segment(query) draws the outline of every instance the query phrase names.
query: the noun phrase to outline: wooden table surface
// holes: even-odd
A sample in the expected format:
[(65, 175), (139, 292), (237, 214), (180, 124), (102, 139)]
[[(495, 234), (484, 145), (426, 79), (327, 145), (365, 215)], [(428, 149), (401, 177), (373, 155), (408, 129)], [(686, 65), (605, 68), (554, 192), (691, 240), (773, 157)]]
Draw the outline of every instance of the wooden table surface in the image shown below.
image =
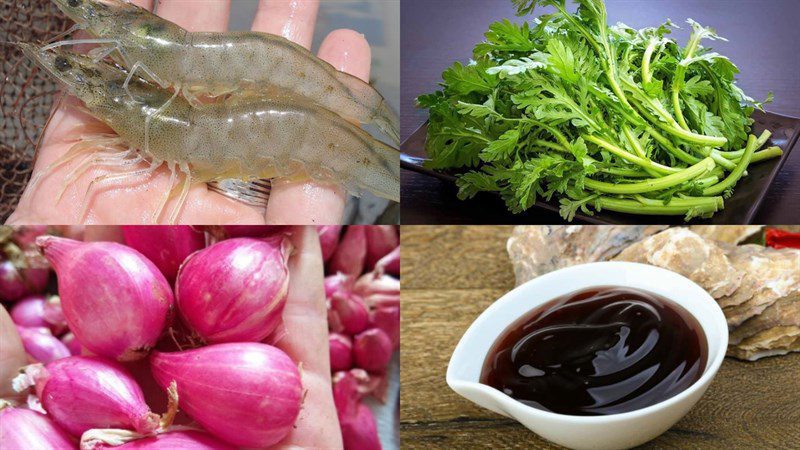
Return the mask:
[[(684, 45), (691, 28), (684, 21), (689, 17), (715, 29), (730, 42), (714, 41), (713, 48), (731, 59), (741, 69), (739, 84), (747, 94), (756, 99), (763, 99), (770, 90), (775, 94), (775, 101), (766, 108), (778, 114), (800, 117), (800, 58), (797, 50), (800, 45), (800, 0), (606, 0), (610, 24), (621, 21), (632, 27), (656, 26), (668, 18), (682, 27), (672, 34)], [(401, 10), (401, 133), (404, 140), (427, 119), (427, 111), (415, 108), (414, 98), (437, 89), (443, 70), (455, 61), (467, 62), (472, 53), (472, 47), (483, 39), (483, 35), (491, 22), (505, 18), (518, 21), (509, 0), (403, 0)], [(452, 186), (427, 176), (402, 170), (402, 224), (461, 223), (562, 223), (558, 214), (538, 209), (522, 218), (508, 213), (501, 200), (490, 194), (482, 194), (467, 203), (457, 200)], [(770, 189), (755, 220), (758, 224), (777, 224), (796, 223), (800, 202), (800, 152), (794, 151)]]
[[(401, 375), (401, 437), (404, 448), (555, 448), (516, 422), (476, 406), (449, 389), (445, 381), (447, 363), (458, 341), (473, 320), (490, 304), (514, 286), (513, 272), (505, 248), (512, 227), (404, 226), (402, 230), (403, 260), (402, 264)], [(643, 448), (723, 448), (727, 449), (800, 448), (800, 352), (786, 356), (766, 358), (752, 363), (726, 358), (710, 388), (688, 415), (665, 434), (647, 444)]]

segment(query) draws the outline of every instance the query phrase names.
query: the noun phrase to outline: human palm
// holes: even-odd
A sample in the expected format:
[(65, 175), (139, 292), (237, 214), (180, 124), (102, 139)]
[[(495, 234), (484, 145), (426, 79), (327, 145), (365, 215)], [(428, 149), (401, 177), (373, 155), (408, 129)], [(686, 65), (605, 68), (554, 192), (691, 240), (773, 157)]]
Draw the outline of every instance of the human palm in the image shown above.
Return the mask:
[[(121, 179), (89, 188), (91, 181), (99, 177), (116, 171), (112, 168), (99, 166), (91, 168), (66, 186), (63, 197), (59, 198), (65, 180), (83, 161), (78, 159), (47, 172), (34, 186), (26, 189), (16, 210), (7, 221), (11, 224), (59, 224), (88, 223), (121, 224), (151, 223), (164, 195), (169, 191), (170, 172), (164, 165), (147, 177)], [(199, 224), (288, 224), (339, 223), (342, 219), (346, 194), (341, 187), (322, 183), (273, 180), (272, 191), (266, 212), (231, 199), (209, 189), (202, 183), (193, 185), (177, 217), (178, 223)], [(252, 30), (281, 35), (308, 48), (312, 42), (319, 0), (294, 1), (282, 0), (260, 0), (258, 11), (253, 22)], [(97, 120), (76, 108), (76, 100), (69, 98), (57, 106), (42, 139), (32, 179), (69, 150), (80, 136), (78, 130), (97, 125)], [(158, 5), (157, 14), (191, 31), (223, 31), (227, 29), (231, 0), (161, 0)], [(369, 76), (371, 55), (369, 45), (361, 34), (345, 29), (332, 32), (323, 41), (318, 56), (338, 69), (367, 80)], [(167, 204), (160, 220), (166, 220), (179, 201), (173, 197)], [(138, 5), (153, 10), (153, 0), (132, 0)]]

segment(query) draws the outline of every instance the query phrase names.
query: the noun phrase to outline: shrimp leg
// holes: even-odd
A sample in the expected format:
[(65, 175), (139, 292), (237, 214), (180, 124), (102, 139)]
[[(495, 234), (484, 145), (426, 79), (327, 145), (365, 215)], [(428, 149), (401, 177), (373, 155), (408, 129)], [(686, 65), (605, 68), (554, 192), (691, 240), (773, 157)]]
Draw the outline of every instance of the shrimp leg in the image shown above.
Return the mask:
[(56, 35), (46, 41), (47, 44), (52, 43), (77, 31), (85, 29), (85, 26), (75, 23), (69, 28), (63, 32)]
[(66, 190), (74, 180), (82, 176), (92, 167), (96, 165), (101, 166), (108, 162), (115, 162), (124, 159), (127, 155), (121, 157), (115, 153), (99, 152), (88, 156), (63, 179), (60, 190), (56, 197), (56, 204), (60, 202)]
[(27, 189), (33, 190), (38, 183), (52, 171), (57, 168), (72, 161), (87, 152), (96, 152), (97, 148), (93, 146), (99, 144), (105, 148), (109, 148), (124, 143), (121, 138), (115, 137), (109, 139), (107, 138), (95, 140), (89, 139), (74, 144), (66, 153), (44, 168), (29, 182)]
[(187, 163), (181, 163), (179, 167), (184, 174), (184, 180), (179, 198), (177, 203), (170, 216), (169, 224), (174, 224), (181, 209), (186, 200), (189, 190), (191, 183), (191, 173)]
[(154, 164), (152, 161), (149, 167), (128, 172), (108, 174), (95, 178), (88, 186), (84, 194), (81, 211), (79, 218), (81, 220), (83, 219), (88, 211), (89, 203), (89, 193), (97, 186), (104, 183), (120, 179), (151, 175), (162, 163)]
[[(144, 72), (156, 83), (161, 87), (166, 89), (170, 85), (163, 81), (154, 73), (143, 63), (141, 61), (137, 61), (131, 68), (123, 84), (123, 87), (133, 101), (134, 98), (129, 89), (129, 84), (135, 72), (140, 69)], [(176, 92), (180, 91), (176, 88)]]
[(174, 185), (176, 177), (176, 171), (174, 165), (170, 163), (168, 167), (170, 171), (170, 176), (168, 184), (169, 189), (165, 193), (159, 204), (158, 208), (153, 212), (152, 219), (153, 223), (158, 223), (158, 220), (162, 214), (165, 207), (174, 190)]

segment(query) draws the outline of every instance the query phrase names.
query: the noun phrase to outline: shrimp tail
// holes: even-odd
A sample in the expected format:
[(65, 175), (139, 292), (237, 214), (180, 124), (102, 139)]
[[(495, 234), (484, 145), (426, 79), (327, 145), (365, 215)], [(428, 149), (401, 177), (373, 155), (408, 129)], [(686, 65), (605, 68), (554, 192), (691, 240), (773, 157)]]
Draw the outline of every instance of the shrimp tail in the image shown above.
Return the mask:
[(335, 76), (339, 81), (349, 92), (353, 100), (363, 108), (360, 117), (355, 117), (363, 123), (369, 123), (375, 125), (378, 129), (389, 137), (394, 143), (399, 144), (399, 117), (375, 88), (367, 82), (346, 72), (337, 71)]
[(385, 99), (381, 99), (380, 105), (373, 120), (373, 122), (378, 129), (389, 137), (396, 144), (400, 144), (399, 127), (398, 128), (399, 118), (392, 108), (388, 105)]

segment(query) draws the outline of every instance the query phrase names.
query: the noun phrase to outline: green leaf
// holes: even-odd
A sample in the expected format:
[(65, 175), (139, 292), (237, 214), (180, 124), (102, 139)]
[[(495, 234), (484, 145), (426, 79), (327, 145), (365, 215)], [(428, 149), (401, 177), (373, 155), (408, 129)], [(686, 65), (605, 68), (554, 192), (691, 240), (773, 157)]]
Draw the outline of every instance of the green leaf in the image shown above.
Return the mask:
[(699, 76), (695, 76), (687, 81), (681, 91), (684, 93), (693, 96), (703, 96), (711, 94), (714, 90), (709, 80), (701, 80)]
[(481, 153), (481, 159), (486, 162), (490, 162), (510, 159), (516, 148), (520, 134), (518, 129), (511, 129), (502, 134), (498, 139), (491, 142)]
[(575, 83), (579, 80), (581, 75), (578, 71), (576, 66), (575, 57), (571, 49), (565, 46), (561, 40), (553, 39), (548, 42), (546, 49), (549, 53), (548, 61), (555, 72), (562, 78), (568, 82)]
[(467, 103), (459, 101), (457, 104), (457, 109), (460, 114), (464, 114), (480, 118), (495, 115), (495, 116), (499, 115), (494, 108), (494, 101), (490, 96), (484, 104), (477, 104)]
[(546, 67), (545, 62), (537, 61), (527, 57), (524, 57), (518, 60), (513, 59), (505, 62), (502, 65), (493, 67), (487, 69), (487, 73), (491, 75), (498, 75), (501, 79), (512, 76), (522, 74), (528, 71)]
[(510, 22), (507, 18), (501, 21), (492, 23), (489, 27), (489, 31), (485, 35), (486, 41), (475, 46), (473, 54), (476, 59), (491, 54), (494, 56), (500, 56), (497, 54), (529, 54), (534, 52), (538, 47), (536, 40), (537, 33), (541, 33), (541, 29), (531, 30), (527, 21), (520, 25)]
[(481, 61), (476, 63), (465, 66), (458, 62), (454, 63), (450, 68), (446, 69), (442, 76), (444, 83), (446, 93), (450, 95), (467, 95), (472, 93), (485, 94), (491, 93), (497, 85), (498, 80), (496, 76), (486, 73), (489, 63)]
[(651, 97), (656, 98), (661, 98), (663, 95), (663, 80), (653, 78), (652, 81), (642, 83), (643, 88), (646, 94)]

